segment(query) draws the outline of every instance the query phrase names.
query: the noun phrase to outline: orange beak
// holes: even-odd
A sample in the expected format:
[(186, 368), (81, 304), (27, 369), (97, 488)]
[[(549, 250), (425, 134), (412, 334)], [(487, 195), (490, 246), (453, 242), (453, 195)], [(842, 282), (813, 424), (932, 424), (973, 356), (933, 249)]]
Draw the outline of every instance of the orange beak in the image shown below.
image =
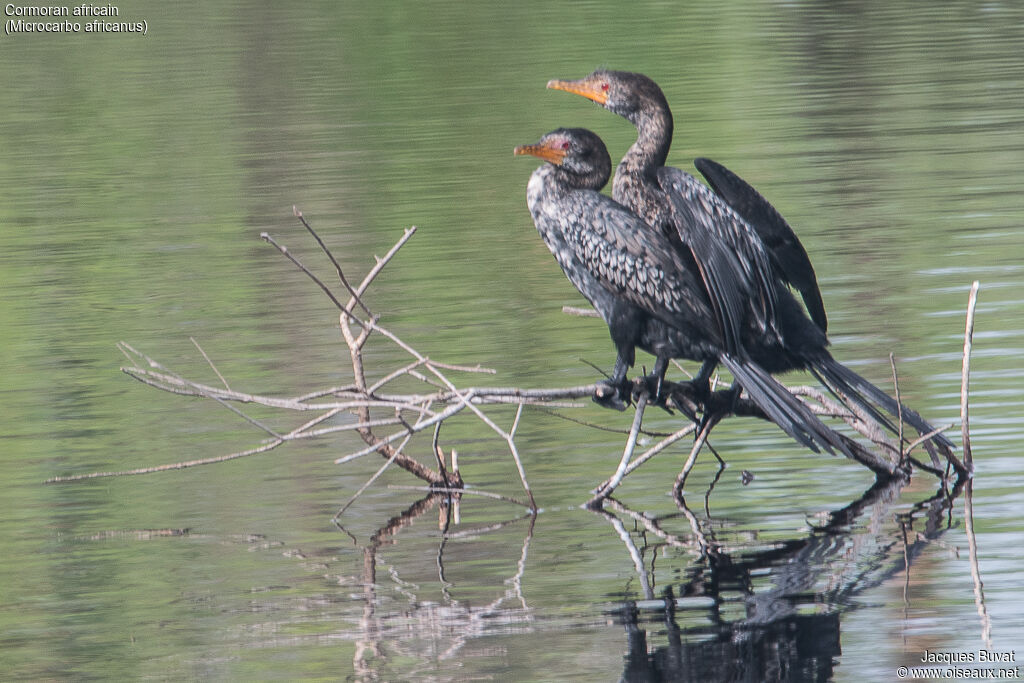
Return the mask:
[(556, 79), (550, 80), (547, 84), (548, 89), (560, 90), (583, 96), (603, 106), (607, 103), (608, 97), (606, 84), (601, 82), (597, 79), (588, 76), (587, 78), (571, 81), (560, 80)]
[(514, 156), (531, 155), (559, 166), (562, 163), (566, 155), (566, 150), (560, 147), (556, 147), (552, 144), (536, 143), (537, 144), (521, 145), (514, 148)]

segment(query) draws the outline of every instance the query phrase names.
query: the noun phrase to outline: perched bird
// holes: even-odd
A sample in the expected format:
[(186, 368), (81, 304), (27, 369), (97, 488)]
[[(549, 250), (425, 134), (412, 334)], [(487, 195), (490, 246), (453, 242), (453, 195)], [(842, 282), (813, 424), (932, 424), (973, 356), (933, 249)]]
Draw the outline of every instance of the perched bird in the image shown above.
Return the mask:
[[(897, 431), (880, 410), (902, 418), (924, 435), (935, 429), (916, 412), (900, 404), (869, 381), (836, 361), (828, 350), (827, 319), (813, 267), (793, 229), (761, 194), (727, 168), (705, 158), (694, 162), (708, 180), (713, 190), (682, 170), (665, 166), (673, 132), (673, 118), (664, 94), (654, 81), (638, 73), (598, 70), (581, 80), (551, 80), (547, 87), (582, 95), (632, 122), (639, 135), (616, 169), (612, 197), (633, 211), (678, 251), (690, 253), (696, 262), (728, 342), (738, 344), (753, 362), (773, 374), (801, 368), (810, 371), (830, 390), (853, 401), (880, 422)], [(698, 377), (705, 381), (715, 367), (713, 361), (704, 364)], [(786, 285), (799, 291), (807, 310), (806, 314)], [(953, 444), (940, 433), (933, 441), (951, 448)]]
[(721, 199), (746, 225), (730, 225), (732, 217), (727, 212), (715, 222), (700, 227), (711, 230), (738, 249), (750, 249), (742, 231), (752, 228), (769, 252), (770, 264), (775, 276), (799, 291), (811, 317), (822, 331), (827, 331), (827, 318), (813, 267), (805, 249), (792, 229), (781, 215), (756, 189), (725, 167), (709, 159), (697, 158), (694, 163), (718, 194), (718, 199), (693, 176), (678, 169), (665, 167), (673, 135), (673, 118), (664, 94), (656, 82), (641, 74), (617, 71), (599, 70), (582, 79), (573, 81), (551, 80), (546, 87), (581, 95), (626, 118), (637, 128), (638, 138), (617, 167), (613, 187), (613, 198), (636, 211), (646, 222), (666, 230), (670, 238), (677, 230), (671, 225), (667, 198), (659, 195), (672, 192), (666, 185), (676, 184), (680, 191), (686, 191), (688, 200), (705, 204), (700, 215), (693, 218), (707, 221), (723, 210)]
[(611, 174), (611, 163), (605, 144), (589, 130), (561, 128), (545, 135), (538, 143), (514, 148), (515, 155), (532, 155), (547, 162), (531, 174), (526, 199), (537, 230), (570, 281), (589, 300), (608, 325), (619, 354), (611, 383), (621, 382), (633, 360), (636, 345), (657, 356), (656, 373), (664, 373), (669, 358), (680, 357), (700, 362), (723, 362), (754, 402), (791, 437), (812, 449), (849, 451), (841, 438), (737, 346), (731, 346), (693, 259), (643, 222), (636, 214), (599, 192)]

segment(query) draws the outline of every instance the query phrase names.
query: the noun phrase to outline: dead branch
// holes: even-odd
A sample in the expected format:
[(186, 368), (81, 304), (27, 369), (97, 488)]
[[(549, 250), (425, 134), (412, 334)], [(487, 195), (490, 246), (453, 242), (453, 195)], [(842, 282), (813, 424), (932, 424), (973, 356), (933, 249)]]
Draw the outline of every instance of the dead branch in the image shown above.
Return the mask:
[[(460, 386), (447, 373), (496, 374), (492, 368), (439, 362), (422, 353), (382, 323), (366, 301), (366, 294), (379, 274), (417, 230), (409, 227), (355, 286), (338, 260), (297, 208), (295, 215), (329, 260), (344, 292), (337, 293), (286, 247), (265, 232), (260, 237), (287, 258), (320, 288), (339, 311), (338, 326), (347, 348), (352, 380), (349, 384), (306, 391), (298, 396), (270, 396), (234, 389), (196, 340), (192, 342), (221, 384), (216, 386), (188, 379), (122, 341), (117, 346), (130, 362), (121, 371), (140, 382), (166, 392), (213, 401), (237, 415), (264, 435), (261, 443), (227, 455), (112, 472), (98, 472), (52, 478), (50, 482), (150, 473), (210, 464), (267, 452), (291, 441), (318, 438), (341, 432), (355, 432), (366, 445), (334, 460), (339, 466), (377, 452), (384, 462), (339, 511), (339, 515), (392, 465), (404, 469), (438, 491), (466, 491), (454, 449), (451, 453), (451, 468), (445, 465), (445, 451), (439, 443), (441, 424), (464, 415), (473, 418), (495, 435), (511, 457), (527, 498), (526, 504), (496, 493), (476, 491), (472, 493), (537, 508), (516, 441), (517, 433), (524, 420), (524, 406), (577, 408), (588, 405), (597, 385), (542, 389), (512, 387)], [(699, 413), (715, 417), (706, 421), (675, 486), (680, 490), (702, 447), (712, 448), (707, 438), (718, 421), (734, 415), (769, 419), (752, 401), (721, 388), (716, 376), (710, 397), (699, 395), (690, 382), (664, 381), (665, 407), (679, 410), (690, 419), (674, 431), (657, 432), (643, 429), (643, 418), (649, 399), (644, 380), (635, 379), (632, 399), (637, 406), (616, 473), (595, 490), (591, 504), (598, 507), (626, 477), (647, 461), (695, 431)], [(902, 473), (908, 461), (921, 470), (938, 472), (910, 455), (935, 434), (925, 435), (904, 447), (902, 419), (895, 441), (875, 419), (844, 398), (810, 386), (790, 388), (819, 416), (842, 421), (867, 443), (844, 436), (854, 459), (884, 478)], [(409, 357), (392, 368), (366, 367), (363, 350), (374, 340), (401, 350)], [(964, 369), (963, 427), (966, 439), (966, 377), (976, 284), (969, 313)], [(259, 420), (246, 412), (246, 404), (274, 410), (275, 418)], [(297, 427), (282, 428), (283, 415), (314, 413)], [(660, 439), (634, 458), (639, 434)], [(505, 428), (499, 413), (504, 405), (516, 405), (514, 416)], [(401, 383), (415, 387), (408, 394), (386, 390)], [(966, 468), (949, 452), (946, 459), (961, 474)], [(436, 464), (436, 470), (414, 455), (419, 450)], [(585, 310), (567, 307), (563, 310), (574, 315), (592, 315)], [(584, 424), (588, 422), (555, 414)]]
[(962, 365), (961, 400), (961, 422), (962, 448), (964, 464), (968, 470), (973, 471), (973, 458), (969, 433), (969, 405), (968, 396), (970, 365), (970, 359), (972, 351), (975, 312), (979, 287), (979, 281), (974, 281), (971, 288), (968, 303)]
[(648, 395), (645, 390), (640, 396), (637, 402), (633, 421), (628, 435), (626, 445), (619, 466), (608, 483), (600, 489), (594, 497), (587, 503), (587, 507), (596, 508), (600, 507), (602, 501), (610, 495), (623, 479), (636, 445), (645, 410), (648, 400)]

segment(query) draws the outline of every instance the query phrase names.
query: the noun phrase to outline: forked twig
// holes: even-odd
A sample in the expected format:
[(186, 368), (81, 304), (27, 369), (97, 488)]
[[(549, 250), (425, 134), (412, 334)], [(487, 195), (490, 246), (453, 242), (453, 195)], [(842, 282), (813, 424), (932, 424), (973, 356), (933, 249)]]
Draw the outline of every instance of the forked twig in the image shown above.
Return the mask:
[(616, 471), (608, 482), (598, 490), (596, 494), (587, 502), (586, 506), (592, 508), (599, 508), (604, 500), (612, 493), (626, 475), (626, 470), (635, 448), (647, 403), (649, 399), (647, 391), (641, 393), (636, 405), (634, 417), (620, 463)]
[[(259, 235), (263, 240), (274, 246), (283, 255), (287, 258), (319, 286), (338, 308), (344, 311), (348, 312), (326, 284), (325, 284), (293, 255), (285, 246), (281, 245), (267, 232), (263, 232)], [(363, 322), (353, 317), (361, 327)]]
[(694, 465), (699, 454), (706, 442), (712, 430), (722, 418), (721, 413), (716, 413), (707, 417), (703, 426), (697, 437), (685, 464), (677, 477), (674, 489), (677, 496), (681, 498), (683, 489), (687, 478)]
[[(626, 467), (623, 473), (623, 478), (627, 476), (656, 455), (684, 437), (690, 434), (695, 430), (697, 425), (695, 423), (691, 423), (671, 434), (665, 435), (663, 439), (630, 462)], [(609, 487), (612, 480), (609, 478), (595, 489), (592, 493), (597, 493)]]
[(352, 287), (349, 283), (339, 263), (332, 253), (327, 247), (319, 235), (306, 220), (300, 210), (295, 206), (293, 206), (293, 213), (300, 221), (306, 229), (314, 238), (322, 250), (327, 256), (333, 264), (342, 284), (357, 304), (362, 308), (370, 319), (373, 315), (369, 308), (363, 303), (359, 295)]

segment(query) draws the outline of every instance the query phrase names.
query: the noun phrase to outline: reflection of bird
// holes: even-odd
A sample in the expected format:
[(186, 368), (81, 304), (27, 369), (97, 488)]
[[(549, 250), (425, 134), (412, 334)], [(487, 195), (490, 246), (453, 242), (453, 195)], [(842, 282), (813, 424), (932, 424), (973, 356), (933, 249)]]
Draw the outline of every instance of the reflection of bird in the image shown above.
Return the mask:
[[(827, 320), (813, 267), (800, 241), (783, 218), (760, 193), (725, 167), (706, 159), (696, 159), (696, 165), (710, 182), (714, 192), (685, 171), (665, 166), (673, 131), (672, 115), (660, 87), (644, 75), (626, 72), (599, 70), (578, 81), (550, 80), (548, 87), (582, 95), (635, 124), (639, 136), (617, 167), (612, 195), (666, 237), (675, 248), (693, 254), (723, 327), (758, 365), (773, 373), (797, 369), (809, 370), (834, 391), (849, 398), (880, 421), (887, 423), (877, 407), (903, 418), (923, 434), (935, 429), (915, 412), (897, 402), (867, 380), (835, 361), (827, 349)], [(806, 315), (786, 286), (799, 290), (811, 319)], [(706, 362), (699, 376), (705, 380), (714, 368)], [(945, 446), (953, 446), (943, 435), (934, 438)]]
[(820, 422), (809, 409), (738, 348), (730, 345), (694, 262), (687, 253), (672, 246), (664, 236), (645, 225), (634, 213), (598, 192), (610, 176), (611, 164), (604, 143), (590, 131), (579, 129), (559, 129), (544, 136), (537, 144), (516, 147), (515, 154), (530, 154), (548, 162), (532, 173), (526, 196), (535, 226), (570, 281), (589, 299), (608, 325), (619, 354), (611, 384), (622, 383), (637, 346), (657, 356), (656, 375), (662, 377), (669, 358), (680, 357), (706, 362), (723, 362), (759, 407), (789, 435), (810, 448), (847, 450), (839, 436)]

